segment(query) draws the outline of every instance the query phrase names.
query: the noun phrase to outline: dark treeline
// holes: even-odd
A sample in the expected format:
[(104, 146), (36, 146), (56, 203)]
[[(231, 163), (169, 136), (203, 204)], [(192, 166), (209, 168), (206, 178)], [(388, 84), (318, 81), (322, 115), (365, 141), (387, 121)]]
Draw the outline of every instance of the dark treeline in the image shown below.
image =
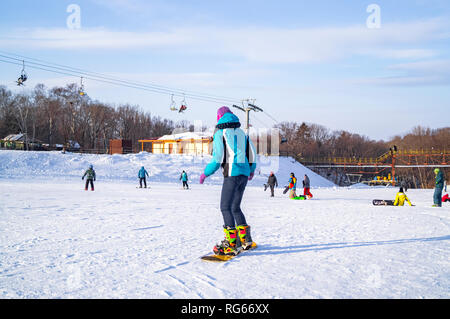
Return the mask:
[(308, 159), (332, 157), (363, 158), (375, 158), (389, 151), (391, 147), (396, 146), (401, 150), (450, 150), (450, 127), (435, 129), (426, 128), (419, 126), (415, 127), (408, 133), (402, 136), (396, 136), (387, 141), (376, 141), (361, 135), (344, 131), (332, 131), (323, 126), (315, 124), (288, 122), (284, 122), (277, 125), (280, 130), (280, 134), (287, 139), (287, 142), (281, 146), (281, 150), (298, 157)]
[(417, 126), (404, 136), (396, 136), (390, 140), (390, 144), (396, 145), (401, 149), (408, 149), (415, 150), (420, 149), (433, 150), (450, 150), (450, 127), (435, 129), (426, 128), (419, 126)]
[[(399, 149), (410, 150), (432, 150), (438, 154), (443, 151), (449, 152), (450, 148), (450, 127), (435, 129), (426, 128), (418, 126), (404, 136), (396, 136), (389, 142), (394, 145), (398, 145)], [(403, 168), (398, 170), (397, 168), (396, 175), (403, 177), (409, 187), (420, 188), (433, 188), (435, 184), (435, 175), (432, 169), (424, 168), (407, 169)], [(450, 169), (441, 167), (448, 182), (450, 179)], [(412, 164), (421, 164), (420, 160), (425, 163), (428, 159), (419, 157), (413, 160)], [(440, 155), (434, 156), (432, 161), (436, 163), (440, 160)], [(448, 157), (445, 159), (441, 159), (441, 164), (444, 160), (448, 163)]]
[[(419, 126), (415, 127), (408, 133), (402, 136), (396, 136), (386, 141), (375, 141), (367, 137), (345, 131), (331, 131), (323, 126), (315, 124), (284, 122), (277, 126), (282, 136), (287, 138), (287, 143), (280, 146), (281, 154), (293, 156), (299, 160), (305, 162), (332, 157), (342, 157), (350, 159), (371, 158), (376, 158), (388, 152), (395, 146), (400, 151), (423, 151), (426, 155), (431, 151), (437, 153), (450, 150), (450, 127), (435, 129), (426, 128)], [(423, 167), (419, 168), (401, 168), (396, 170), (395, 174), (401, 184), (411, 188), (419, 188), (434, 187), (434, 173), (431, 165), (430, 168)], [(350, 169), (337, 168), (339, 169), (314, 169), (320, 174), (338, 184), (343, 185), (349, 182), (346, 173), (351, 173)], [(424, 164), (427, 160), (429, 164), (441, 164), (444, 160), (441, 156), (427, 157), (423, 155), (412, 158), (412, 164)], [(363, 176), (363, 180), (371, 179), (376, 175), (387, 176), (392, 170), (385, 170), (380, 173), (371, 174), (372, 170), (368, 169)], [(443, 168), (444, 174), (449, 177), (450, 170)]]
[(131, 140), (136, 148), (139, 139), (158, 137), (172, 132), (174, 128), (181, 126), (188, 126), (188, 123), (174, 123), (173, 121), (161, 118), (142, 111), (137, 106), (125, 105), (113, 106), (90, 99), (87, 95), (80, 96), (77, 84), (70, 84), (65, 87), (55, 87), (49, 90), (43, 84), (38, 84), (33, 91), (27, 94), (15, 94), (3, 86), (0, 86), (0, 139), (10, 134), (25, 133), (29, 141), (39, 141), (50, 145), (59, 144), (68, 144), (72, 141), (77, 142), (84, 149), (108, 149), (109, 139), (124, 139)]
[(354, 157), (358, 158), (367, 157), (377, 157), (389, 150), (389, 143), (382, 141), (376, 141), (372, 140), (367, 137), (345, 131), (332, 131), (322, 125), (313, 124), (288, 122), (284, 122), (277, 125), (281, 135), (287, 139), (287, 143), (280, 146), (280, 150), (286, 152), (300, 158), (310, 159), (332, 157)]

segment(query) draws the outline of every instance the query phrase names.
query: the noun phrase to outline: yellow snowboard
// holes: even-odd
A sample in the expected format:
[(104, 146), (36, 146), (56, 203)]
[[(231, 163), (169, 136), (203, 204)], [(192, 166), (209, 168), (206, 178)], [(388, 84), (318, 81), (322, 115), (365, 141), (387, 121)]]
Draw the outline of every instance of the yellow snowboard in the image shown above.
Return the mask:
[(246, 251), (255, 249), (257, 248), (257, 244), (254, 242), (253, 242), (251, 247), (250, 248), (246, 250), (242, 250), (236, 255), (223, 255), (209, 254), (201, 257), (202, 260), (212, 262), (226, 262), (231, 260), (237, 257)]

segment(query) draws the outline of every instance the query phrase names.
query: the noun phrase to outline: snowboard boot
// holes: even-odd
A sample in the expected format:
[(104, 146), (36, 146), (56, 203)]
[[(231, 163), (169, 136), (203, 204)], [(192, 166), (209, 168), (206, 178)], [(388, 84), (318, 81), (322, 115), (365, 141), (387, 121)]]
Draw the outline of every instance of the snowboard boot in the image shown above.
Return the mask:
[(250, 226), (246, 225), (242, 225), (237, 227), (238, 235), (240, 243), (241, 246), (243, 250), (247, 250), (250, 249), (253, 243), (250, 230), (251, 230)]
[(239, 252), (239, 243), (238, 232), (235, 228), (231, 228), (227, 227), (228, 228), (224, 228), (225, 239), (219, 244), (218, 244), (213, 248), (213, 252), (217, 255), (237, 255)]

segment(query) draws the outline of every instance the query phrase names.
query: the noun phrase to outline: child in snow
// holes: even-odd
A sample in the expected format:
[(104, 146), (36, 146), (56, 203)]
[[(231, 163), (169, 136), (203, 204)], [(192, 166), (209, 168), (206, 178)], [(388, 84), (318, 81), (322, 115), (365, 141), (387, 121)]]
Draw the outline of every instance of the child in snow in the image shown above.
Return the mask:
[(296, 198), (297, 197), (296, 192), (296, 188), (297, 180), (294, 173), (292, 173), (290, 174), (289, 185), (289, 198), (292, 199)]
[(274, 188), (279, 186), (278, 185), (277, 179), (273, 172), (271, 172), (269, 177), (268, 178), (267, 184), (263, 185), (265, 186), (265, 190), (264, 188), (265, 192), (269, 186), (270, 187), (271, 193), (271, 197), (274, 197)]
[(89, 168), (84, 174), (82, 178), (83, 181), (86, 176), (87, 176), (85, 187), (86, 192), (88, 189), (89, 183), (91, 186), (91, 191), (94, 191), (94, 186), (93, 182), (96, 181), (96, 174), (94, 168), (93, 170), (93, 165), (90, 165)]
[(310, 193), (310, 180), (309, 178), (305, 173), (303, 183), (304, 193), (304, 197), (308, 199), (310, 199), (314, 196)]
[(449, 194), (447, 194), (443, 196), (442, 201), (443, 202), (450, 202), (450, 199)]
[(183, 189), (189, 189), (189, 186), (187, 182), (188, 182), (188, 178), (187, 173), (183, 170), (182, 174), (180, 176), (179, 180), (182, 180), (183, 185)]
[(250, 249), (252, 245), (252, 239), (250, 233), (250, 226), (248, 226), (244, 215), (240, 207), (244, 192), (248, 181), (253, 179), (256, 166), (256, 152), (252, 142), (242, 129), (239, 120), (231, 111), (228, 107), (221, 107), (217, 113), (217, 117), (218, 123), (216, 127), (217, 131), (214, 135), (213, 144), (213, 157), (210, 163), (206, 167), (204, 172), (200, 178), (200, 184), (204, 184), (205, 178), (212, 175), (221, 167), (223, 168), (224, 180), (221, 195), (221, 201), (220, 206), (224, 221), (224, 227), (225, 239), (213, 248), (214, 254), (225, 255), (234, 255), (239, 253), (240, 246), (244, 249)]
[(399, 190), (399, 191), (396, 196), (394, 203), (394, 206), (404, 206), (405, 200), (410, 206), (414, 206), (410, 201), (406, 195), (405, 196), (404, 191), (402, 187)]
[[(449, 194), (445, 194), (442, 198), (442, 202), (450, 202), (450, 199)], [(444, 185), (444, 189), (446, 193), (447, 191), (447, 183), (445, 180)]]
[(142, 181), (144, 184), (145, 188), (147, 188), (146, 177), (146, 176), (149, 177), (149, 175), (144, 166), (142, 166), (138, 173), (139, 182), (140, 184), (140, 188), (142, 188)]

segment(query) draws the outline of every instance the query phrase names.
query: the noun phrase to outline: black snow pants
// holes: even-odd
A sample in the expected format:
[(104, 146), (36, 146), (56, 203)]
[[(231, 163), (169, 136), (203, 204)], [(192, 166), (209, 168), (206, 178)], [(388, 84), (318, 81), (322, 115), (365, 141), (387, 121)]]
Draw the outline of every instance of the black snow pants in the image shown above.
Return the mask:
[(145, 177), (143, 178), (139, 178), (140, 188), (142, 188), (142, 181), (144, 184), (145, 188), (147, 188), (146, 178)]
[(89, 183), (91, 186), (91, 190), (94, 191), (94, 186), (93, 179), (87, 179), (85, 185), (85, 190), (88, 190)]

